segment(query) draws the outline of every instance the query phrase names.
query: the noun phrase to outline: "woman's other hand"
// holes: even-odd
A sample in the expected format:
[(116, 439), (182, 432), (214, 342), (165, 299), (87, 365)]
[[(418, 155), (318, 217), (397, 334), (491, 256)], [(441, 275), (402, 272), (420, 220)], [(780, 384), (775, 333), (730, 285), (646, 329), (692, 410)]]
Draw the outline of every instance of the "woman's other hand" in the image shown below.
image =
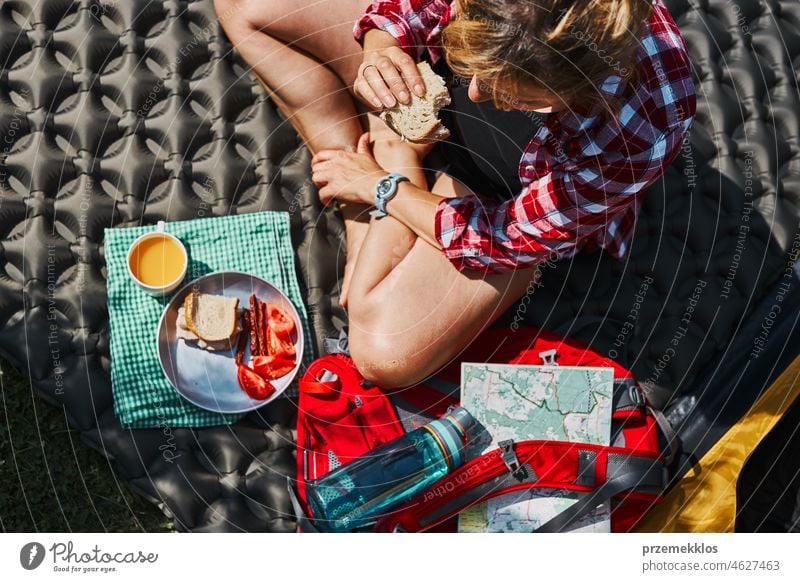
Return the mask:
[(420, 97), (425, 94), (425, 85), (415, 62), (396, 42), (390, 34), (379, 30), (370, 30), (364, 38), (364, 57), (353, 87), (354, 93), (365, 103), (376, 109), (393, 107), (398, 103), (407, 104), (411, 102), (410, 90)]
[(369, 133), (364, 133), (359, 140), (356, 152), (349, 152), (341, 150), (322, 150), (314, 156), (311, 163), (312, 171), (312, 180), (318, 188), (321, 202), (327, 207), (335, 199), (343, 202), (373, 204), (374, 200), (374, 187), (377, 180), (389, 174), (375, 160), (369, 148)]

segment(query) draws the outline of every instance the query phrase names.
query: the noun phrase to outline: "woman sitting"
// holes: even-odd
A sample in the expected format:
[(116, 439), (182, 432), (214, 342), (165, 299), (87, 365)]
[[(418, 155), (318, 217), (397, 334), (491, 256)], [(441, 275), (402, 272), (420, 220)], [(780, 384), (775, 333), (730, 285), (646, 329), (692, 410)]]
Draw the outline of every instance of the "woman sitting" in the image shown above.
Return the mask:
[[(581, 248), (602, 248), (618, 259), (626, 256), (643, 195), (677, 155), (696, 110), (690, 63), (678, 29), (660, 0), (401, 0), (367, 3), (361, 0), (216, 0), (220, 21), (233, 42), (314, 152), (312, 172), (323, 204), (338, 201), (346, 224), (347, 258), (341, 302), (348, 307), (351, 355), (364, 376), (386, 388), (417, 383), (444, 365), (534, 285), (542, 261), (571, 257)], [(429, 189), (422, 168), (432, 145), (416, 146), (399, 140), (372, 112), (366, 116), (369, 133), (364, 135), (362, 107), (374, 112), (410, 101), (410, 91), (422, 96), (426, 88), (415, 63), (427, 58), (450, 81), (453, 101), (445, 120), (453, 135), (438, 147), (451, 166)], [(375, 200), (378, 184), (392, 195), (386, 202)], [(369, 218), (376, 203), (388, 216)], [(390, 172), (402, 175), (407, 180), (388, 179)]]

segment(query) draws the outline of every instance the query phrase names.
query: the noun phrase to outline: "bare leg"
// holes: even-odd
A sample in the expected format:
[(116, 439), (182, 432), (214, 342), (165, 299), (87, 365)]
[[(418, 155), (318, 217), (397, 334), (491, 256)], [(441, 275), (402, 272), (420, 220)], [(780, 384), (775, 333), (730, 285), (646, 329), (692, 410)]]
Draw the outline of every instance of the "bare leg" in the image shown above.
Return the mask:
[(352, 36), (353, 21), (362, 13), (368, 2), (364, 0), (337, 0), (335, 4), (322, 0), (215, 0), (215, 7), (222, 26), (244, 60), (249, 64), (312, 150), (353, 147), (362, 131), (355, 104), (347, 86), (352, 84), (361, 60), (361, 48)]
[[(261, 0), (215, 0), (215, 8), (221, 24), (243, 59), (248, 63), (279, 107), (313, 152), (323, 149), (342, 149), (354, 147), (363, 130), (354, 101), (347, 88), (354, 80), (361, 57), (361, 49), (352, 36), (352, 24), (367, 4), (367, 0), (340, 0), (334, 5), (317, 1), (275, 0), (268, 2)], [(348, 205), (341, 208), (345, 225), (348, 263), (344, 274), (349, 277), (355, 257), (368, 228), (366, 206)], [(314, 19), (307, 18), (310, 12), (314, 13)]]
[[(215, 7), (221, 24), (243, 58), (252, 68), (283, 112), (296, 128), (313, 152), (323, 149), (343, 149), (354, 147), (363, 130), (356, 105), (349, 91), (361, 62), (361, 48), (352, 37), (352, 25), (368, 5), (368, 0), (339, 0), (335, 3), (322, 0), (215, 0)], [(420, 151), (416, 152), (399, 141), (378, 118), (371, 116), (370, 124), (376, 144), (374, 153), (379, 163), (389, 171), (402, 171), (418, 185), (424, 185), (424, 176), (419, 170)], [(341, 207), (346, 229), (347, 249), (347, 262), (340, 300), (346, 306), (350, 278), (355, 269), (359, 250), (369, 227), (367, 206), (348, 204)], [(409, 248), (415, 237), (412, 231), (393, 219), (386, 218), (383, 226), (393, 223), (393, 246)]]
[[(353, 254), (349, 255), (340, 301), (344, 307), (348, 306), (350, 288), (353, 276), (358, 269), (358, 258), (367, 238), (371, 241), (370, 246), (374, 249), (361, 272), (370, 271), (369, 277), (382, 277), (405, 257), (417, 239), (417, 234), (390, 215), (378, 220), (367, 221), (368, 227)], [(396, 135), (376, 116), (370, 115), (369, 120), (375, 158), (386, 171), (402, 173), (415, 185), (427, 189), (426, 177), (422, 168), (422, 161), (430, 146), (412, 146), (399, 140)], [(362, 214), (369, 218), (367, 210)]]
[[(488, 275), (458, 271), (440, 251), (418, 237), (409, 251), (397, 264), (387, 269), (385, 253), (376, 242), (381, 234), (373, 223), (362, 247), (351, 286), (350, 347), (353, 358), (363, 375), (383, 387), (390, 388), (410, 385), (423, 379), (445, 365), (462, 349), (527, 291), (532, 281), (538, 280), (538, 269), (533, 268), (500, 275)], [(443, 196), (464, 195), (464, 190), (446, 176), (433, 189)]]

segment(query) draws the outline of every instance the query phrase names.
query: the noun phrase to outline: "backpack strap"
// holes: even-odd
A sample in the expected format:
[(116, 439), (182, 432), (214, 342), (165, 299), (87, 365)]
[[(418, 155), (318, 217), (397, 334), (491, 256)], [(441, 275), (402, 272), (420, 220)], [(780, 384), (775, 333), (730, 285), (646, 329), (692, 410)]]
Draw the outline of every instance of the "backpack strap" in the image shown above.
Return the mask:
[(614, 378), (614, 387), (612, 401), (612, 408), (614, 412), (625, 412), (645, 408), (647, 403), (644, 393), (639, 386), (635, 379), (631, 377)]
[(661, 410), (647, 405), (647, 410), (653, 418), (658, 428), (666, 441), (665, 465), (670, 466), (678, 454), (680, 443), (677, 434), (668, 420)]
[(568, 509), (540, 527), (536, 532), (549, 532), (562, 531), (596, 508), (599, 504), (623, 493), (634, 493), (654, 501), (658, 499), (667, 484), (667, 477), (663, 463), (657, 457), (634, 453), (625, 448), (553, 441), (526, 441), (518, 443), (504, 441), (500, 447), (473, 460), (446, 476), (431, 488), (379, 523), (377, 531), (423, 531), (431, 528), (459, 513), (469, 506), (503, 494), (532, 488), (545, 489), (563, 489), (587, 493)]
[(347, 329), (346, 327), (341, 329), (338, 336), (331, 336), (323, 338), (323, 348), (327, 354), (341, 354), (349, 356), (349, 347)]
[(650, 488), (662, 491), (666, 488), (667, 480), (666, 468), (661, 461), (639, 457), (619, 457), (615, 455), (608, 459), (606, 482), (591, 493), (582, 497), (569, 507), (538, 528), (534, 533), (556, 533), (564, 531), (577, 520), (591, 512), (600, 504), (622, 493), (643, 488)]

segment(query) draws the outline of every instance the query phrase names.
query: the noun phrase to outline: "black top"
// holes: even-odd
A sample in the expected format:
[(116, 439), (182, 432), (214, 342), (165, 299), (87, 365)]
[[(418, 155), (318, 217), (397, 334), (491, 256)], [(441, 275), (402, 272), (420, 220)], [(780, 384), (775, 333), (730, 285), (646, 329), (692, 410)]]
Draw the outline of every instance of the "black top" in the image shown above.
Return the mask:
[(438, 73), (446, 78), (452, 101), (450, 106), (442, 109), (440, 117), (452, 134), (445, 142), (441, 142), (438, 146), (447, 163), (446, 173), (462, 182), (476, 193), (502, 201), (515, 197), (521, 189), (518, 173), (520, 159), (525, 149), (546, 118), (547, 114), (514, 110), (508, 112), (497, 109), (491, 100), (478, 103), (471, 101), (467, 95), (468, 85), (460, 77), (455, 78), (447, 67), (440, 62), (436, 68)]

